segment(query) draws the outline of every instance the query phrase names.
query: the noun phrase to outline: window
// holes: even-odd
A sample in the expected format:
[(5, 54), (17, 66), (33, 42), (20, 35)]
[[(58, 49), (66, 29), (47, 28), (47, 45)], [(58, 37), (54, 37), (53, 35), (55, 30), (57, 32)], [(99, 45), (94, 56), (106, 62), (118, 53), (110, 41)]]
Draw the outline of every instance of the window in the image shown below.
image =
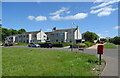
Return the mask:
[(37, 37), (36, 34), (35, 37)]
[(50, 34), (53, 35), (55, 34)]
[(55, 41), (58, 42), (58, 40)]
[(58, 36), (58, 33), (55, 35)]

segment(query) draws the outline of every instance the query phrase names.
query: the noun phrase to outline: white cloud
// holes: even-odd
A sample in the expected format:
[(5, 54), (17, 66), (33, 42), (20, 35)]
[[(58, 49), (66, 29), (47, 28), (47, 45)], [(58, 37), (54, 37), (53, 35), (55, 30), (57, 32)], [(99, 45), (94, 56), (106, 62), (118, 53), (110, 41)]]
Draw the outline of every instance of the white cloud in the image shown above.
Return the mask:
[(114, 29), (120, 29), (120, 26), (115, 26)]
[(37, 21), (43, 21), (47, 20), (47, 17), (45, 16), (38, 16), (34, 19)]
[(53, 30), (48, 28), (47, 31), (51, 31)]
[(29, 21), (30, 20), (32, 20), (36, 17), (32, 16), (28, 16)]
[(107, 32), (103, 34), (97, 34), (100, 38), (104, 38), (108, 37), (108, 32)]
[(82, 19), (88, 16), (88, 14), (86, 13), (78, 13), (74, 15), (62, 16), (61, 15), (65, 14), (69, 14), (71, 12), (67, 10), (69, 10), (69, 8), (62, 7), (62, 8), (56, 11), (56, 12), (51, 13), (49, 14), (54, 16), (50, 16), (50, 19), (55, 20), (75, 20)]
[[(106, 0), (106, 2), (104, 2), (101, 4), (100, 5), (91, 7), (92, 10), (90, 12), (91, 14), (95, 14), (98, 13), (97, 16), (101, 17), (102, 16), (106, 16), (110, 15), (113, 11), (117, 10), (117, 8), (112, 8), (112, 5), (109, 5), (114, 3), (119, 1), (120, 1), (120, 0), (110, 0), (108, 1)], [(101, 0), (97, 0), (95, 1), (99, 1)], [(95, 8), (99, 8), (100, 9), (98, 9)], [(97, 9), (96, 10), (95, 10), (93, 9)], [(104, 5), (103, 6), (103, 4), (104, 4)], [(106, 4), (108, 5), (105, 5)]]
[(94, 3), (106, 1), (104, 0), (95, 0)]
[(51, 18), (49, 19), (56, 20), (77, 20), (86, 18), (88, 15), (87, 13), (78, 13), (75, 15), (63, 16), (65, 17), (58, 15), (49, 17)]
[(101, 38), (106, 38), (101, 34), (96, 34)]
[(38, 17), (32, 16), (28, 16), (28, 19), (31, 20), (39, 21), (43, 21), (47, 20), (47, 17), (45, 16), (36, 16)]
[(99, 13), (98, 14), (99, 17), (103, 16), (107, 16), (111, 14), (111, 12), (104, 11)]
[(95, 14), (103, 10), (103, 8), (101, 8), (97, 10), (91, 10), (90, 13)]
[(62, 7), (62, 8), (55, 12), (49, 14), (52, 15), (60, 15), (67, 11), (69, 8)]
[(91, 7), (91, 9), (94, 9), (104, 7), (111, 4), (115, 3), (120, 1), (120, 0), (109, 0), (109, 1), (101, 3), (100, 5)]
[(103, 10), (97, 14), (97, 15), (101, 17), (102, 16), (107, 16), (111, 14), (111, 12), (117, 10), (117, 8), (113, 8), (109, 7), (106, 8), (107, 7), (103, 8)]
[(107, 33), (110, 31), (105, 30), (107, 31), (103, 31)]
[(65, 12), (68, 14), (71, 12), (69, 11)]
[(95, 0), (94, 3), (102, 2), (106, 2), (110, 0)]

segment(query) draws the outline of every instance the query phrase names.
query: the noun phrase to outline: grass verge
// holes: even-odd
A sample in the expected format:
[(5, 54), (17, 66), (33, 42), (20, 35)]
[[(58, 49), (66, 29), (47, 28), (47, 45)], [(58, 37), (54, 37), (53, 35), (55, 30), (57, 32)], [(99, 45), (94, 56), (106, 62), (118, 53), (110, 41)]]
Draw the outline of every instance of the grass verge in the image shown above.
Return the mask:
[(2, 71), (3, 76), (96, 76), (97, 74), (92, 69), (96, 67), (98, 58), (93, 55), (84, 54), (79, 52), (59, 51), (61, 50), (46, 50), (40, 49), (22, 48), (3, 48), (3, 64), (2, 62), (3, 73)]
[(104, 43), (104, 48), (109, 49), (116, 49), (117, 47), (115, 44), (111, 43), (106, 43), (105, 45)]
[(15, 46), (27, 46), (29, 44), (25, 43), (17, 43), (19, 44), (15, 44)]

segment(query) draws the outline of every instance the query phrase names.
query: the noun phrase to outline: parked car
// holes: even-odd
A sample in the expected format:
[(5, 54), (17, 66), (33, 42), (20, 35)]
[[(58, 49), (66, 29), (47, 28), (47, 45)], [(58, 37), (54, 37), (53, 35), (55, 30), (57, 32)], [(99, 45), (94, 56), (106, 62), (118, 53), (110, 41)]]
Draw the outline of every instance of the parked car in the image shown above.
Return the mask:
[(70, 45), (70, 48), (85, 48), (85, 45)]
[(40, 45), (35, 43), (30, 43), (29, 42), (28, 47), (40, 47)]
[(53, 45), (50, 43), (43, 43), (45, 44), (41, 44), (40, 46), (46, 48), (52, 48)]
[(2, 46), (13, 46), (15, 44), (11, 42), (6, 42), (8, 43), (3, 43)]

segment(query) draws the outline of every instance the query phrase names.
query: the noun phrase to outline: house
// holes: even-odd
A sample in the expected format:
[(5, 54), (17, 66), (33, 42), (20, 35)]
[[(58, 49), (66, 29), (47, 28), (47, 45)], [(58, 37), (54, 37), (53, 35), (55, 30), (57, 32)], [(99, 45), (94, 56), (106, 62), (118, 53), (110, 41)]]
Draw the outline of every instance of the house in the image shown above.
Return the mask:
[(5, 38), (5, 42), (15, 42), (15, 39), (17, 35), (12, 35), (10, 36), (9, 36)]
[(80, 43), (82, 40), (80, 31), (78, 27), (78, 25), (76, 28), (66, 29), (61, 29), (57, 30), (55, 26), (52, 31), (53, 32), (46, 32), (40, 31), (26, 32), (21, 34), (9, 36), (5, 38), (5, 41), (14, 42), (21, 42), (25, 43), (38, 42), (44, 42), (48, 41), (55, 42), (69, 42)]
[(14, 42), (21, 42), (25, 43), (36, 42), (46, 42), (47, 38), (47, 35), (42, 31), (36, 31), (32, 32), (27, 32), (20, 34), (6, 37), (5, 40), (5, 41)]
[(49, 40), (52, 42), (75, 42), (76, 43), (81, 42), (82, 38), (81, 39), (81, 34), (79, 29), (78, 26), (76, 28), (66, 29), (59, 29), (57, 30), (55, 26), (52, 31), (53, 32), (46, 32), (47, 35)]

